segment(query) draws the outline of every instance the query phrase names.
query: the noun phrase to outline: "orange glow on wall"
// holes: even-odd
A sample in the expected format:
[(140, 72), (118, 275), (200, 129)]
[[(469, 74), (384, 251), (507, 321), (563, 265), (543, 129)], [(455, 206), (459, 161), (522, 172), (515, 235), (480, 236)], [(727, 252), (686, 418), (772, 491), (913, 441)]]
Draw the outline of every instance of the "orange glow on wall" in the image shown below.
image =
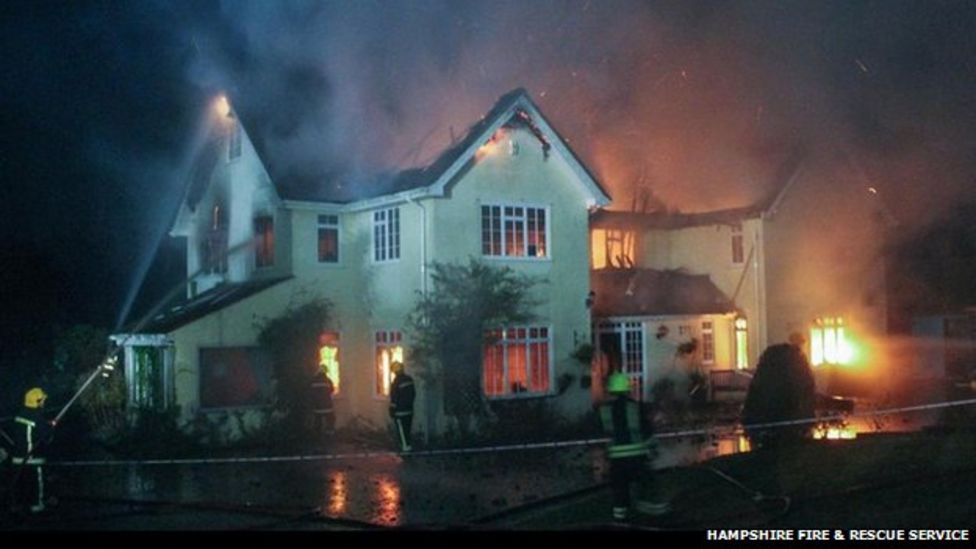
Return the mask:
[(476, 161), (480, 161), (484, 158), (497, 155), (501, 150), (502, 141), (505, 136), (505, 132), (500, 129), (494, 133), (490, 139), (486, 142), (477, 150), (475, 155)]

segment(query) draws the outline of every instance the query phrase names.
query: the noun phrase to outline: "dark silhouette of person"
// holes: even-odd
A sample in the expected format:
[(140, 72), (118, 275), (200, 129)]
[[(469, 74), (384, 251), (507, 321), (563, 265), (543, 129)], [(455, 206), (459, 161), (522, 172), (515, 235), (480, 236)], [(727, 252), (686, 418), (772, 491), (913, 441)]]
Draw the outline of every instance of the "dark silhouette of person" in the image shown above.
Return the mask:
[[(815, 381), (811, 367), (803, 351), (796, 345), (788, 343), (769, 346), (761, 356), (754, 376), (749, 386), (741, 418), (742, 422), (760, 468), (773, 475), (772, 487), (779, 491), (777, 468), (785, 452), (809, 438), (813, 424), (808, 421), (815, 417), (816, 398)], [(778, 422), (797, 422), (783, 425), (763, 425)]]
[(335, 415), (333, 403), (334, 384), (323, 367), (318, 367), (310, 385), (311, 395), (310, 399), (314, 421), (314, 430), (316, 434), (332, 435), (335, 431)]
[(415, 390), (413, 378), (405, 373), (403, 364), (399, 362), (392, 362), (391, 369), (395, 376), (390, 389), (390, 402), (389, 413), (394, 422), (397, 433), (397, 443), (402, 452), (408, 452), (412, 450), (411, 439), (411, 433), (413, 413), (413, 408), (415, 397)]

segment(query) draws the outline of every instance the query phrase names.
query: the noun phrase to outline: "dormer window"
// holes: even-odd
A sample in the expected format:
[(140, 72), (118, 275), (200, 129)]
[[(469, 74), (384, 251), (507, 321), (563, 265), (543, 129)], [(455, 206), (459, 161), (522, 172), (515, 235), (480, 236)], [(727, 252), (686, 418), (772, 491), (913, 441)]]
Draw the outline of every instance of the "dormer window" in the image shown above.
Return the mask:
[(236, 120), (232, 120), (230, 131), (228, 137), (228, 161), (241, 157), (242, 141), (242, 137), (241, 126)]

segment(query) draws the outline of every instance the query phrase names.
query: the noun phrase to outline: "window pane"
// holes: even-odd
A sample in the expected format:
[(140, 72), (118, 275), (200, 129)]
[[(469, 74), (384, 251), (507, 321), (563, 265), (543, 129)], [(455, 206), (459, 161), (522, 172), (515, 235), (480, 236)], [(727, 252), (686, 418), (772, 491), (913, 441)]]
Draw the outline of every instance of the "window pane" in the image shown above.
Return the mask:
[(333, 263), (338, 262), (338, 230), (333, 228), (320, 228), (318, 231), (318, 261), (325, 262)]

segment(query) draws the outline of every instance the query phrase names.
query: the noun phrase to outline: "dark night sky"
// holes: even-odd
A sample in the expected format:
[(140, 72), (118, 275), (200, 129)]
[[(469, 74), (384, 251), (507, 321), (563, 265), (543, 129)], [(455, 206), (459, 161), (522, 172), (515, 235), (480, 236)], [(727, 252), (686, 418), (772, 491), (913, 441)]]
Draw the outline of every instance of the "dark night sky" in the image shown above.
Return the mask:
[[(512, 87), (524, 86), (616, 196), (627, 201), (637, 181), (669, 204), (689, 211), (740, 204), (761, 193), (784, 155), (797, 145), (838, 145), (858, 158), (902, 222), (907, 244), (938, 229), (949, 244), (942, 253), (966, 270), (972, 248), (969, 211), (957, 205), (972, 198), (976, 142), (976, 2), (730, 2), (546, 1), (256, 2), (18, 2), (0, 3), (0, 201), (4, 354), (44, 341), (52, 324), (87, 322), (114, 328), (128, 296), (170, 218), (184, 183), (181, 176), (202, 116), (216, 92), (228, 90), (240, 106), (272, 119), (269, 146), (299, 169), (327, 169), (355, 176), (424, 162)], [(152, 267), (144, 307), (180, 274), (180, 261), (168, 253)], [(930, 266), (939, 258), (905, 251)]]

